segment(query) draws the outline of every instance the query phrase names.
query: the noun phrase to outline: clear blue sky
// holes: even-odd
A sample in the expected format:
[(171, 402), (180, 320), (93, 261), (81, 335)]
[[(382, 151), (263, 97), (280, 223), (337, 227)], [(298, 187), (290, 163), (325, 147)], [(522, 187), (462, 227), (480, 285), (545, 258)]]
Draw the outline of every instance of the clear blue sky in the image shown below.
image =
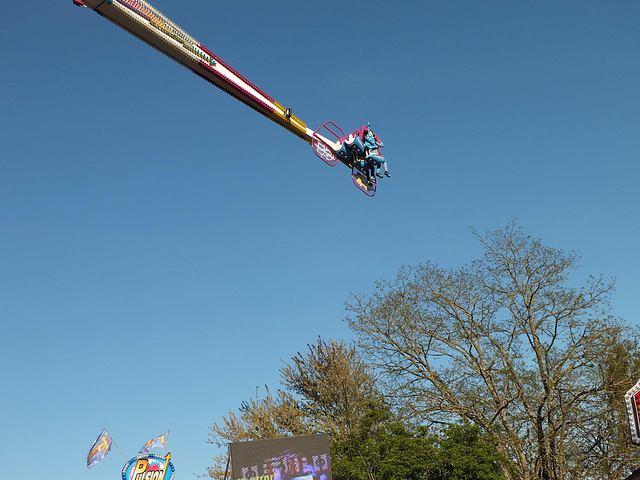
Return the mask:
[(89, 472), (84, 459), (99, 430), (106, 426), (127, 458), (133, 457), (144, 442), (170, 428), (169, 443), (178, 479), (204, 472), (217, 450), (205, 444), (209, 426), (265, 384), (277, 386), (279, 366), (318, 337), (350, 339), (343, 304), (350, 292), (370, 293), (376, 280), (393, 278), (401, 265), (432, 261), (454, 268), (482, 254), (469, 226), (481, 231), (503, 227), (515, 217), (526, 232), (557, 248), (582, 252), (582, 276), (592, 273), (618, 278), (611, 311), (635, 325), (639, 278), (640, 89), (639, 2), (388, 1), (350, 2), (157, 0), (152, 4), (232, 66), (312, 127), (330, 119), (350, 131), (369, 121), (382, 139), (392, 178), (381, 180), (377, 197), (370, 200), (352, 186), (347, 168), (325, 166), (305, 143), (87, 9), (62, 0), (37, 3), (7, 2), (0, 18), (0, 136), (2, 147), (0, 178), (0, 368), (0, 478), (116, 480), (125, 461), (116, 450)]

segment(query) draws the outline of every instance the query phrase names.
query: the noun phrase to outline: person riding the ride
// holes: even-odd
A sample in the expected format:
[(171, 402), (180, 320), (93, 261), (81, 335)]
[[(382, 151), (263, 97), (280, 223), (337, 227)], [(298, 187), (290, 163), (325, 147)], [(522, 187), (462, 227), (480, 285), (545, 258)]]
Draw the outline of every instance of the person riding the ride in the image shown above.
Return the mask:
[(376, 137), (374, 133), (370, 128), (369, 123), (368, 126), (367, 131), (364, 137), (365, 155), (366, 162), (371, 162), (375, 167), (375, 173), (377, 177), (382, 178), (383, 176), (380, 172), (380, 167), (383, 166), (384, 174), (388, 177), (390, 177), (385, 159), (378, 149), (384, 147), (384, 143), (378, 139)]

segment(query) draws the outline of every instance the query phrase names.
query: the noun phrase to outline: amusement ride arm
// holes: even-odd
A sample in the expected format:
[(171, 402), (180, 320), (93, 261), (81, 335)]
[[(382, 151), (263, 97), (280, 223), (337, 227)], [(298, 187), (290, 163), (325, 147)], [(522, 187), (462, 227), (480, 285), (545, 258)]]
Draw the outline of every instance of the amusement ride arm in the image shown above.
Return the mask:
[[(312, 143), (314, 131), (308, 128), (299, 118), (292, 114), (290, 109), (284, 107), (249, 81), (148, 3), (143, 0), (73, 0), (74, 4), (92, 9), (114, 23), (192, 71), (196, 74), (288, 130), (307, 142)], [(339, 148), (339, 144), (323, 137), (324, 141), (335, 149)]]

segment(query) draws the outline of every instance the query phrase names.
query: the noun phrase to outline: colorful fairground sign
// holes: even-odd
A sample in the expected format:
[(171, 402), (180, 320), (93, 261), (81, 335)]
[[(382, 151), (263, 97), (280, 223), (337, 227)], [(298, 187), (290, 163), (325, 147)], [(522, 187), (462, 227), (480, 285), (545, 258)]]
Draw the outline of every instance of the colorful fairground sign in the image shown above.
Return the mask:
[(171, 461), (171, 454), (167, 453), (165, 457), (158, 455), (146, 453), (137, 456), (128, 461), (122, 469), (122, 480), (174, 480), (175, 470)]
[(631, 433), (631, 442), (637, 445), (640, 445), (640, 381), (625, 394), (625, 399), (627, 410), (627, 415)]

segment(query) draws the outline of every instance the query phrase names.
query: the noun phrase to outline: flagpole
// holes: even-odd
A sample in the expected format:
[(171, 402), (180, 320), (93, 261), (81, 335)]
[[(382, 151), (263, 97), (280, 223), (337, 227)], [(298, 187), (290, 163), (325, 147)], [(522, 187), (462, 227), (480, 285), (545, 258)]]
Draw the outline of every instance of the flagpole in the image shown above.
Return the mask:
[(163, 456), (164, 456), (166, 449), (166, 444), (168, 441), (168, 437), (170, 430), (169, 428), (167, 431), (167, 432), (165, 441), (163, 447)]
[(116, 447), (122, 456), (126, 463), (127, 460), (123, 453), (120, 449), (115, 441), (111, 435), (110, 437), (113, 443)]

